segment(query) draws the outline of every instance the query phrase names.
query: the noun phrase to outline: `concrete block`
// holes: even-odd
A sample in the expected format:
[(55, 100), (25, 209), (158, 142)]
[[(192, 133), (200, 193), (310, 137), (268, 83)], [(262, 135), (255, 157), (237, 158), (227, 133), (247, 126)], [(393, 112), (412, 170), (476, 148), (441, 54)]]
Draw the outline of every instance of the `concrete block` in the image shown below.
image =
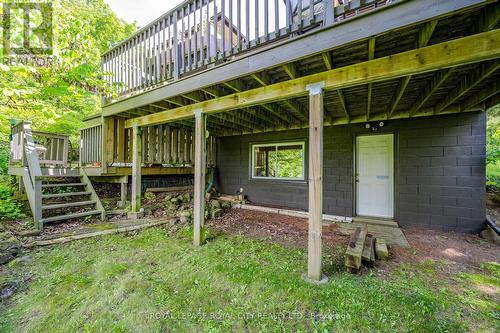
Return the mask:
[(443, 207), (443, 215), (445, 216), (464, 217), (469, 217), (470, 215), (469, 208), (463, 207), (456, 207), (458, 206), (450, 207), (447, 206)]
[(485, 160), (484, 156), (461, 156), (457, 157), (457, 165), (462, 166), (484, 166), (485, 164)]
[(472, 194), (471, 188), (454, 186), (453, 187), (445, 186), (441, 188), (441, 194), (444, 196), (466, 197), (470, 197)]
[(445, 176), (470, 176), (471, 174), (471, 167), (467, 166), (455, 166), (451, 167), (444, 167), (443, 171)]
[(446, 156), (444, 157), (432, 157), (431, 160), (431, 166), (435, 166), (433, 167), (440, 166), (453, 166), (457, 165), (457, 158), (453, 156)]
[(457, 226), (457, 218), (452, 216), (434, 215), (431, 216), (430, 224), (432, 227), (436, 227), (443, 228), (442, 230), (455, 230)]
[(442, 137), (436, 137), (432, 138), (432, 146), (456, 146), (457, 142), (457, 137), (455, 136), (446, 136)]
[(456, 156), (471, 155), (471, 146), (456, 146), (454, 147), (444, 147), (444, 155), (447, 156)]
[(484, 186), (486, 181), (484, 177), (477, 177), (470, 176), (466, 177), (457, 177), (457, 186), (463, 186), (468, 187), (466, 186), (473, 187), (480, 186)]
[(418, 167), (418, 172), (416, 173), (420, 176), (444, 176), (443, 167)]
[(430, 202), (432, 205), (439, 206), (456, 206), (457, 204), (457, 198), (452, 196), (433, 195), (432, 194), (430, 198)]
[(425, 215), (443, 215), (443, 207), (440, 205), (434, 205), (430, 204), (430, 205), (419, 204), (418, 207), (418, 214)]

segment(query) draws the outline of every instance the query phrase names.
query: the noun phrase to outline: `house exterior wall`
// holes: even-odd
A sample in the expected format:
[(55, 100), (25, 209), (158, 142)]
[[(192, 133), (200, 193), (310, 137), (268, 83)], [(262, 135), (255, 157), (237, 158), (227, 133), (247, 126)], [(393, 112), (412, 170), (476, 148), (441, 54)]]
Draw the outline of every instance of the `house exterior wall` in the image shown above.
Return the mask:
[[(480, 231), (485, 219), (485, 173), (486, 113), (466, 113), (444, 116), (416, 118), (409, 120), (389, 120), (377, 133), (395, 133), (395, 218), (402, 226), (416, 226), (424, 228), (470, 232)], [(242, 188), (250, 201), (256, 204), (307, 210), (307, 162), (305, 181), (287, 181), (259, 179), (251, 179), (250, 165), (251, 161), (250, 149), (251, 143), (258, 143), (307, 140), (308, 130), (291, 130), (285, 131), (228, 137), (219, 139), (218, 156), (218, 184), (222, 193), (231, 194)], [(366, 130), (363, 123), (343, 126), (326, 127), (324, 131), (324, 213), (333, 215), (355, 217), (354, 168), (354, 153), (356, 135), (370, 134), (371, 130)]]

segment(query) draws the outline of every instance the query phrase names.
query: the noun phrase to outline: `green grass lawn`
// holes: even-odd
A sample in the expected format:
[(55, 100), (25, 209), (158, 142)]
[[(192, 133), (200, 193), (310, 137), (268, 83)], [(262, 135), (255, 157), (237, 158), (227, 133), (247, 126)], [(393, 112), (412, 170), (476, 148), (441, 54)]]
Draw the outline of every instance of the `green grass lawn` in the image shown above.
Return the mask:
[(496, 265), (490, 266), (490, 271), (473, 274), (464, 273), (444, 279), (436, 279), (436, 272), (442, 264), (431, 260), (415, 266), (402, 266), (384, 278), (371, 274), (356, 276), (345, 273), (341, 263), (341, 249), (327, 251), (325, 269), (331, 281), (323, 286), (313, 286), (303, 281), (301, 275), (306, 269), (306, 254), (300, 250), (237, 236), (217, 236), (202, 248), (193, 248), (188, 240), (178, 235), (172, 235), (162, 229), (150, 229), (132, 236), (110, 236), (42, 249), (32, 255), (32, 262), (13, 261), (4, 273), (4, 278), (29, 279), (11, 299), (0, 304), (0, 332), (148, 332), (173, 331), (196, 332), (259, 331), (265, 332), (308, 331), (325, 332), (329, 331), (438, 332), (495, 331), (499, 329), (499, 306), (492, 296), (476, 288), (486, 280), (489, 285), (500, 286), (500, 274)]

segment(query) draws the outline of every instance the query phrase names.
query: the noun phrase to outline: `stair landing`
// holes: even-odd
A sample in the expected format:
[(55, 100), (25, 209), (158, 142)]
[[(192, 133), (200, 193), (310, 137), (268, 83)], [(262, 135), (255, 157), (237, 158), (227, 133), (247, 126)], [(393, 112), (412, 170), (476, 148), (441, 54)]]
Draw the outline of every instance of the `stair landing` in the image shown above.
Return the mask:
[(368, 229), (368, 233), (378, 238), (384, 239), (388, 245), (396, 245), (409, 248), (410, 246), (402, 230), (396, 221), (388, 219), (383, 219), (363, 217), (354, 217), (352, 223), (339, 223), (340, 228), (342, 233), (348, 234), (352, 234), (357, 227), (361, 227), (366, 225)]

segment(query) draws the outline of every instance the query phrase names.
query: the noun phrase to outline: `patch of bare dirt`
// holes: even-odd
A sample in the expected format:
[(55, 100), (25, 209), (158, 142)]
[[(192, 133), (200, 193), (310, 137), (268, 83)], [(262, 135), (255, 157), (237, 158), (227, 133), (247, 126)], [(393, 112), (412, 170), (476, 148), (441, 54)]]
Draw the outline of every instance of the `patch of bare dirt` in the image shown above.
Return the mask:
[[(429, 259), (446, 263), (441, 266), (439, 274), (446, 277), (450, 273), (462, 271), (471, 271), (480, 270), (480, 263), (489, 261), (500, 262), (500, 246), (486, 241), (475, 235), (430, 230), (412, 229), (403, 229), (406, 236), (412, 248), (408, 249), (397, 246), (390, 247), (390, 261), (377, 261), (377, 269), (382, 276), (404, 263), (411, 264), (417, 264)], [(307, 248), (308, 223), (306, 219), (302, 218), (241, 209), (232, 209), (221, 217), (207, 222), (208, 226), (215, 231), (230, 234), (240, 234), (252, 238), (275, 242), (290, 247)], [(338, 225), (333, 224), (323, 227), (323, 236), (324, 246), (332, 248), (336, 246), (347, 247), (349, 237), (341, 233)]]
[[(306, 248), (308, 237), (308, 224), (307, 219), (297, 217), (240, 209), (231, 209), (221, 217), (207, 222), (207, 224), (213, 231), (231, 234), (241, 234), (252, 238), (266, 240), (276, 242), (289, 247), (293, 247)], [(342, 234), (338, 225), (333, 225), (323, 226), (323, 237), (324, 245), (328, 247), (340, 246), (347, 246), (350, 237)]]

